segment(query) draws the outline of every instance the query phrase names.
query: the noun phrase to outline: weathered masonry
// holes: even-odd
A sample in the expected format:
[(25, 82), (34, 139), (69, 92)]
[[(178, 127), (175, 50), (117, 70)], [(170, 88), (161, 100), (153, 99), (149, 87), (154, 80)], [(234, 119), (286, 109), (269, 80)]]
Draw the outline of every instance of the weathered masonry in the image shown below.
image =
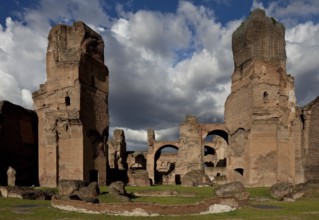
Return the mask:
[[(224, 123), (219, 124), (199, 122), (195, 116), (189, 115), (181, 125), (179, 139), (171, 141), (157, 141), (153, 130), (149, 128), (147, 137), (148, 151), (143, 153), (133, 152), (126, 152), (126, 147), (124, 131), (119, 129), (114, 130), (113, 138), (108, 140), (109, 121), (108, 106), (108, 70), (104, 63), (104, 45), (102, 37), (81, 22), (75, 22), (73, 26), (59, 25), (52, 28), (49, 34), (49, 42), (47, 52), (47, 80), (37, 92), (33, 93), (34, 107), (38, 117), (32, 112), (6, 102), (0, 102), (0, 185), (12, 184), (25, 185), (37, 184), (36, 174), (35, 170), (37, 166), (33, 159), (38, 155), (38, 168), (39, 182), (40, 186), (55, 187), (61, 179), (97, 181), (101, 186), (120, 179), (132, 185), (169, 184), (192, 184), (191, 179), (197, 177), (196, 184), (204, 185), (211, 181), (221, 183), (240, 181), (247, 186), (270, 186), (281, 181), (287, 181), (295, 184), (319, 179), (319, 96), (304, 107), (297, 106), (294, 85), (294, 78), (286, 72), (285, 30), (284, 25), (267, 16), (263, 10), (257, 9), (236, 29), (232, 36), (232, 47), (234, 62), (231, 90), (225, 104)], [(36, 125), (38, 119), (38, 134)], [(168, 147), (172, 151), (165, 151)], [(23, 176), (27, 172), (29, 177)]]
[[(224, 124), (207, 124), (199, 123), (195, 117), (188, 116), (185, 121), (180, 127), (180, 137), (178, 141), (156, 141), (154, 131), (150, 130), (148, 136), (147, 170), (151, 180), (156, 183), (179, 183), (185, 174), (194, 170), (203, 170), (210, 179), (216, 182), (223, 182), (240, 181), (249, 186), (269, 186), (281, 181), (286, 181), (297, 184), (308, 180), (319, 179), (319, 137), (318, 133), (319, 119), (319, 97), (303, 108), (296, 106), (296, 100), (294, 86), (294, 78), (286, 73), (285, 29), (283, 25), (272, 18), (266, 17), (264, 10), (256, 9), (251, 14), (232, 35), (232, 47), (235, 68), (232, 77), (231, 93), (226, 100), (225, 107)], [(174, 155), (161, 155), (161, 149), (168, 147), (178, 150)]]
[[(286, 74), (285, 29), (282, 24), (266, 16), (264, 11), (256, 9), (244, 23), (232, 34), (232, 45), (235, 68), (232, 77), (231, 93), (228, 97), (225, 106), (225, 121), (229, 136), (229, 145), (232, 150), (229, 161), (229, 178), (242, 180), (246, 185), (261, 186), (269, 186), (279, 181), (287, 181), (296, 183), (303, 182), (303, 176), (301, 162), (301, 146), (300, 142), (301, 128), (300, 116), (296, 114), (296, 101), (293, 77)], [(243, 172), (237, 175), (239, 169)]]
[(47, 67), (47, 80), (44, 85), (40, 85), (40, 90), (33, 93), (34, 107), (39, 119), (39, 182), (41, 186), (55, 187), (60, 179), (71, 179), (84, 180), (89, 182), (96, 181), (102, 185), (106, 185), (107, 151), (106, 145), (108, 137), (109, 120), (108, 111), (108, 70), (104, 63), (104, 42), (100, 35), (93, 31), (82, 22), (75, 22), (73, 26), (59, 25), (52, 28), (49, 34), (49, 40), (46, 57)]
[(38, 174), (37, 170), (38, 164), (38, 146), (37, 129), (38, 121), (36, 113), (34, 111), (28, 110), (7, 101), (0, 101), (0, 185), (26, 185), (24, 186), (38, 185)]

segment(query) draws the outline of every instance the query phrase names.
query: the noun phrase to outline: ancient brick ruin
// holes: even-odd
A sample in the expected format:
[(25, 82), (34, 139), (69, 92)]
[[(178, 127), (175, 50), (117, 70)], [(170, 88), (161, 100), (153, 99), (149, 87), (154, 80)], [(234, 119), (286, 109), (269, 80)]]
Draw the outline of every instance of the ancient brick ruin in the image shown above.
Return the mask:
[(38, 166), (37, 162), (38, 154), (38, 150), (37, 125), (38, 121), (36, 113), (33, 111), (27, 110), (19, 106), (13, 104), (7, 101), (0, 101), (0, 185), (38, 185)]
[[(299, 183), (303, 181), (302, 169), (301, 165), (295, 162), (301, 160), (301, 144), (298, 140), (301, 134), (300, 117), (296, 113), (296, 101), (293, 77), (286, 74), (285, 31), (284, 26), (273, 19), (266, 17), (263, 10), (255, 10), (249, 18), (233, 33), (232, 40), (235, 68), (232, 78), (232, 90), (225, 104), (225, 122), (229, 137), (229, 145), (231, 152), (228, 167), (228, 178), (242, 180), (246, 184), (256, 186), (269, 186), (279, 181), (285, 181)], [(238, 176), (238, 169), (242, 170)]]
[(96, 181), (102, 185), (106, 184), (107, 144), (109, 123), (108, 108), (108, 70), (104, 63), (104, 47), (103, 38), (88, 27), (82, 22), (76, 22), (72, 26), (58, 25), (51, 29), (48, 37), (49, 41), (47, 52), (47, 80), (44, 85), (40, 85), (40, 90), (33, 94), (34, 103), (34, 107), (39, 119), (39, 181), (41, 186), (47, 186), (54, 187), (62, 179), (75, 179), (89, 181), (87, 182)]
[[(0, 178), (1, 184), (8, 184), (7, 175), (11, 176), (11, 181), (17, 178), (16, 182), (21, 185), (31, 184), (20, 176), (24, 164), (30, 164), (28, 169), (35, 170), (36, 166), (30, 162), (37, 153), (33, 151), (38, 148), (38, 166), (39, 182), (41, 186), (55, 187), (61, 179), (82, 180), (89, 182), (97, 181), (101, 186), (121, 179), (130, 185), (171, 184), (183, 184), (184, 177), (195, 171), (203, 172), (212, 182), (221, 183), (240, 181), (247, 186), (270, 186), (283, 180), (295, 184), (319, 178), (319, 138), (317, 134), (319, 123), (319, 97), (304, 107), (297, 107), (294, 86), (294, 78), (286, 73), (285, 30), (284, 25), (267, 16), (263, 10), (255, 9), (232, 35), (232, 47), (234, 59), (234, 71), (232, 77), (231, 93), (226, 100), (225, 107), (224, 124), (200, 123), (195, 116), (189, 115), (181, 125), (179, 139), (172, 141), (156, 141), (154, 129), (147, 130), (148, 152), (127, 152), (124, 131), (118, 129), (114, 130), (113, 138), (108, 140), (109, 117), (108, 112), (108, 70), (104, 63), (104, 44), (101, 37), (82, 22), (76, 22), (72, 26), (58, 25), (50, 30), (47, 54), (47, 80), (33, 96), (35, 110), (38, 115), (38, 142), (31, 132), (37, 132), (37, 128), (33, 125), (37, 119), (33, 113), (26, 110), (13, 110), (15, 118), (5, 113), (7, 102), (1, 102), (0, 109)], [(10, 147), (17, 152), (29, 152), (30, 157), (14, 161)], [(175, 152), (161, 150), (167, 148), (175, 149)]]
[[(249, 186), (270, 186), (281, 181), (287, 181), (295, 184), (319, 178), (319, 138), (317, 134), (319, 121), (319, 102), (318, 98), (303, 108), (296, 106), (296, 100), (294, 88), (294, 78), (286, 73), (285, 30), (284, 26), (272, 18), (266, 17), (264, 10), (256, 9), (251, 14), (232, 35), (232, 47), (235, 67), (232, 77), (231, 93), (228, 97), (225, 104), (225, 124), (203, 124), (198, 122), (194, 116), (188, 116), (185, 121), (180, 127), (180, 136), (178, 141), (155, 141), (154, 131), (149, 132), (148, 139), (149, 149), (147, 159), (147, 170), (150, 177), (155, 183), (178, 183), (185, 174), (193, 170), (203, 170), (214, 182), (223, 182), (240, 181)], [(167, 172), (162, 172), (163, 168), (158, 162), (160, 150), (167, 147), (172, 147), (178, 150), (174, 157), (164, 163), (174, 168)], [(213, 135), (213, 141), (207, 140), (208, 135)]]

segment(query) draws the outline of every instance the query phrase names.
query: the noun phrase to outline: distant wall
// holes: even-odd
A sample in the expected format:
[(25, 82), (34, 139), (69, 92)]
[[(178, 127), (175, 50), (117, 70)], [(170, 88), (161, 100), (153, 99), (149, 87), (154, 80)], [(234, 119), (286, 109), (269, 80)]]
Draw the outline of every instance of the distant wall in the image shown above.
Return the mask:
[(38, 126), (38, 122), (37, 115), (32, 111), (13, 104), (7, 101), (0, 101), (0, 185), (7, 185), (7, 172), (9, 165), (16, 170), (16, 185), (25, 186), (38, 185), (38, 142), (37, 138)]

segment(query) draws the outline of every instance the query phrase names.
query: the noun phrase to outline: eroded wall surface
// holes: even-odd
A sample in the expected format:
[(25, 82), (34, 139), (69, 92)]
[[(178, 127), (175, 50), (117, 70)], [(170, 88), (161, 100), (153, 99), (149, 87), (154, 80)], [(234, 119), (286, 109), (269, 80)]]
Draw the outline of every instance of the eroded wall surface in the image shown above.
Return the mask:
[(109, 118), (108, 113), (108, 70), (104, 63), (104, 44), (101, 36), (89, 28), (82, 22), (75, 22), (73, 26), (59, 25), (52, 28), (47, 39), (49, 40), (46, 57), (47, 69), (47, 80), (44, 85), (40, 85), (40, 90), (33, 94), (34, 106), (39, 118), (39, 180), (41, 186), (56, 186), (59, 180), (64, 179), (76, 179), (88, 181), (98, 181), (101, 185), (106, 184), (106, 146), (108, 135)]
[(318, 97), (302, 109), (303, 111), (302, 117), (303, 121), (303, 128), (304, 132), (303, 137), (303, 144), (305, 148), (303, 152), (303, 162), (304, 166), (305, 180), (319, 180), (319, 137), (318, 133), (319, 129), (319, 97)]
[[(37, 165), (38, 157), (38, 139), (37, 135), (38, 125), (38, 120), (35, 112), (16, 105), (6, 101), (0, 101), (0, 185), (16, 185), (25, 186), (38, 185), (38, 174), (37, 170), (38, 164)], [(14, 175), (12, 184), (8, 181), (8, 177), (11, 173)]]
[[(258, 186), (269, 186), (279, 181), (286, 181), (295, 182), (296, 176), (296, 149), (300, 147), (300, 143), (295, 142), (295, 135), (300, 136), (301, 131), (296, 120), (296, 100), (294, 90), (294, 78), (286, 73), (285, 30), (283, 25), (272, 18), (267, 17), (264, 11), (256, 8), (252, 13), (240, 26), (233, 34), (232, 39), (232, 44), (235, 66), (234, 72), (232, 76), (232, 90), (225, 104), (225, 122), (230, 134), (230, 146), (233, 150), (232, 163), (228, 165), (230, 170), (243, 169), (243, 180), (247, 185)], [(235, 177), (230, 175), (230, 180)]]

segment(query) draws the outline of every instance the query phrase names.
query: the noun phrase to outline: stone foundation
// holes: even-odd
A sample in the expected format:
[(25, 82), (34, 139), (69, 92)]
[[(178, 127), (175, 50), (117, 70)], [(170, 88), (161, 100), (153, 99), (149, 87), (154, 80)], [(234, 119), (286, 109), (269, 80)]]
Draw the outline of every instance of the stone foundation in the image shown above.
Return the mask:
[(245, 205), (247, 201), (245, 202), (239, 202), (233, 198), (229, 197), (227, 198), (213, 198), (207, 199), (195, 204), (185, 205), (164, 205), (145, 203), (129, 203), (113, 204), (107, 203), (95, 204), (72, 200), (67, 201), (63, 200), (58, 200), (54, 197), (51, 201), (52, 206), (62, 210), (93, 214), (108, 214), (112, 215), (133, 216), (147, 216), (170, 215), (185, 215), (204, 214), (217, 213), (223, 210), (226, 211), (231, 211), (236, 209)]

